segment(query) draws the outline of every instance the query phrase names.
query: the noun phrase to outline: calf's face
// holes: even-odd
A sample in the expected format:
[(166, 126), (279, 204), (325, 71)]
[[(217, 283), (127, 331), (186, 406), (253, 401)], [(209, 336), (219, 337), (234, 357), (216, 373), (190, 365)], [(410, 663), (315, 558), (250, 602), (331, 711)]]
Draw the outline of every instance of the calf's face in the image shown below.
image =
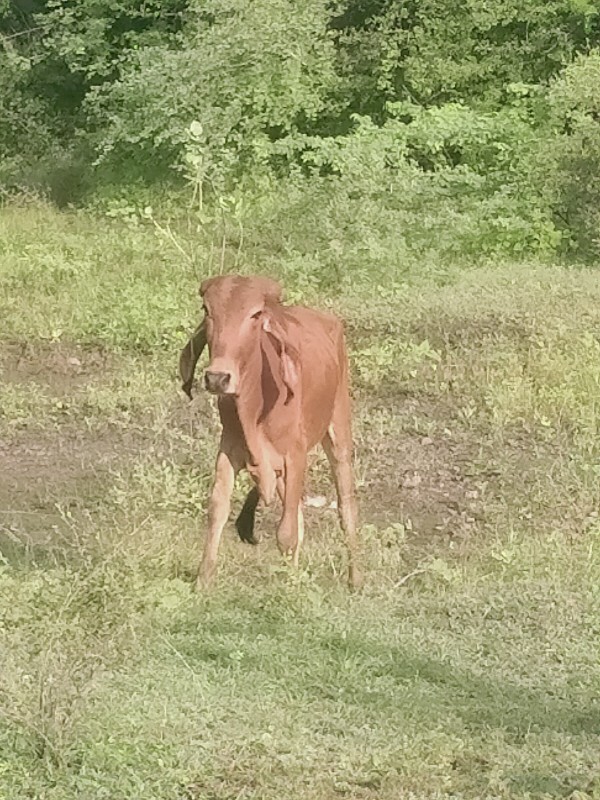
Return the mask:
[(267, 331), (269, 322), (267, 310), (269, 305), (280, 302), (282, 290), (278, 283), (266, 278), (254, 278), (234, 276), (221, 276), (205, 280), (200, 289), (204, 304), (206, 341), (209, 349), (210, 361), (204, 376), (206, 389), (215, 395), (238, 395), (240, 388), (241, 376), (245, 367), (252, 359), (257, 349), (262, 329)]

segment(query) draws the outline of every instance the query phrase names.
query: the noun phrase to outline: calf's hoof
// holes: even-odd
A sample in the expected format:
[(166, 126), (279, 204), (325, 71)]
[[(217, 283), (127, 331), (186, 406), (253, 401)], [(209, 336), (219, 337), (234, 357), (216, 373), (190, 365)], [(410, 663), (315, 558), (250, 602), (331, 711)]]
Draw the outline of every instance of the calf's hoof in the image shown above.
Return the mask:
[(285, 556), (293, 554), (298, 549), (298, 535), (288, 531), (280, 531), (277, 532), (277, 542), (280, 552)]
[(209, 590), (213, 586), (216, 572), (215, 567), (206, 568), (202, 565), (198, 572), (194, 585), (194, 591), (201, 593)]

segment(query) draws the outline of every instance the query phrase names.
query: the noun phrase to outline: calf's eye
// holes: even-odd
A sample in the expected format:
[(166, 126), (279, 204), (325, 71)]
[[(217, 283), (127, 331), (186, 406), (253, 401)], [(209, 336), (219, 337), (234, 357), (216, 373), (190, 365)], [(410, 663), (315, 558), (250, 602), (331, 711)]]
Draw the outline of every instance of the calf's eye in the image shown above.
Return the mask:
[(256, 320), (259, 319), (263, 312), (264, 311), (260, 310), (251, 315), (251, 318)]

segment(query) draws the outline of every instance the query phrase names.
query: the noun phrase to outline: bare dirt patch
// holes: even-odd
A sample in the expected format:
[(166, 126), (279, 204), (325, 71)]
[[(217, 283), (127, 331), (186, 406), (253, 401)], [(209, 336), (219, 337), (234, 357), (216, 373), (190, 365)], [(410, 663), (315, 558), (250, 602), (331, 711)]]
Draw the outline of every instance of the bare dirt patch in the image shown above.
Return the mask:
[(596, 518), (594, 494), (578, 491), (576, 499), (566, 479), (565, 463), (570, 460), (571, 444), (562, 436), (541, 438), (534, 433), (520, 429), (495, 431), (483, 418), (466, 422), (460, 419), (451, 397), (435, 397), (424, 394), (376, 397), (372, 394), (362, 400), (368, 409), (367, 420), (383, 408), (385, 412), (384, 423), (375, 437), (359, 431), (358, 455), (361, 515), (363, 522), (374, 524), (379, 528), (399, 524), (404, 528), (410, 550), (416, 558), (442, 550), (460, 557), (468, 555), (482, 538), (517, 527), (537, 535), (558, 531), (576, 537)]
[[(490, 433), (459, 424), (450, 398), (436, 398), (425, 394), (377, 396), (373, 391), (363, 391), (356, 399), (357, 420), (355, 424), (361, 522), (383, 528), (399, 523), (406, 531), (407, 543), (415, 558), (442, 549), (460, 556), (468, 553), (473, 538), (501, 523), (506, 526), (509, 514), (545, 522), (551, 527), (554, 522), (580, 530), (592, 508), (585, 506), (577, 514), (566, 496), (562, 512), (558, 495), (553, 496), (554, 506), (545, 511), (546, 495), (535, 496), (535, 481), (545, 480), (553, 462), (560, 458), (560, 446), (538, 444), (526, 436), (515, 436), (498, 446)], [(142, 417), (127, 425), (113, 425), (109, 421), (91, 426), (73, 419), (35, 429), (11, 430), (9, 436), (0, 436), (0, 533), (39, 545), (49, 543), (58, 531), (65, 531), (65, 515), (93, 514), (112, 487), (112, 471), (124, 469), (146, 452), (159, 461), (163, 454), (187, 464), (190, 455), (167, 431), (174, 428), (191, 433), (196, 424), (214, 428), (215, 449), (218, 439), (215, 417), (201, 391), (192, 411), (174, 395), (168, 425), (159, 433)], [(0, 358), (3, 382), (43, 389), (56, 397), (75, 396), (88, 381), (110, 380), (111, 371), (117, 369), (116, 356), (67, 344), (4, 345)], [(306, 492), (325, 495), (324, 506), (306, 509), (308, 527), (314, 530), (337, 515), (329, 506), (335, 495), (324, 454), (312, 455)], [(269, 538), (275, 530), (279, 508), (262, 511), (257, 528)], [(378, 415), (382, 424), (372, 429), (370, 421)]]
[(70, 394), (92, 376), (104, 373), (112, 367), (113, 360), (107, 351), (97, 348), (86, 348), (73, 344), (38, 342), (3, 343), (0, 352), (0, 380), (6, 384), (31, 384), (43, 387), (58, 396)]
[[(65, 513), (81, 512), (92, 509), (107, 489), (111, 468), (135, 451), (139, 444), (134, 435), (107, 425), (93, 430), (69, 421), (59, 426), (53, 425), (37, 430), (11, 430), (10, 436), (0, 434), (0, 531), (5, 536), (36, 544), (47, 542), (64, 523)], [(3, 385), (30, 386), (32, 392), (45, 391), (58, 398), (74, 395), (92, 376), (105, 373), (112, 363), (109, 355), (98, 349), (88, 350), (79, 346), (47, 343), (23, 344), (4, 343), (0, 353), (0, 374)]]
[[(383, 406), (389, 410), (390, 432), (364, 440), (359, 450), (362, 521), (381, 527), (399, 524), (405, 529), (411, 548), (418, 552), (447, 545), (461, 554), (483, 517), (483, 499), (488, 488), (487, 480), (474, 474), (473, 465), (477, 457), (477, 444), (466, 437), (453, 425), (452, 411), (444, 402), (434, 402), (430, 397), (410, 396), (394, 401), (390, 398), (371, 398), (368, 402), (374, 409)], [(420, 422), (415, 426), (412, 419)]]
[(107, 427), (103, 430), (85, 431), (72, 427), (40, 433), (24, 431), (6, 440), (0, 438), (0, 532), (12, 539), (16, 537), (26, 544), (37, 545), (49, 544), (57, 532), (65, 529), (67, 519), (91, 513), (96, 509), (111, 486), (111, 470), (121, 465), (142, 446), (138, 435), (125, 434), (120, 430)]

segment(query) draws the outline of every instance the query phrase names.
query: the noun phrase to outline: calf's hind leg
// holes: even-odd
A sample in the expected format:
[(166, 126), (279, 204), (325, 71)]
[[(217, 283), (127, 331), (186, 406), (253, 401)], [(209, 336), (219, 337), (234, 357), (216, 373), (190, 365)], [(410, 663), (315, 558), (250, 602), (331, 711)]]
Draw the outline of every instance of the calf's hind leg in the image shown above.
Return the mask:
[(322, 442), (331, 467), (336, 487), (338, 504), (338, 512), (342, 528), (346, 536), (349, 559), (349, 583), (352, 588), (358, 588), (362, 585), (363, 579), (357, 564), (358, 554), (358, 545), (357, 528), (358, 512), (352, 464), (352, 439), (350, 423), (349, 398), (344, 396), (336, 400), (332, 421)]
[(196, 589), (207, 588), (213, 580), (216, 570), (218, 551), (222, 532), (230, 513), (231, 498), (236, 474), (240, 467), (238, 462), (230, 452), (221, 449), (218, 454), (216, 463), (215, 476), (208, 507), (208, 529), (206, 541), (196, 583)]

